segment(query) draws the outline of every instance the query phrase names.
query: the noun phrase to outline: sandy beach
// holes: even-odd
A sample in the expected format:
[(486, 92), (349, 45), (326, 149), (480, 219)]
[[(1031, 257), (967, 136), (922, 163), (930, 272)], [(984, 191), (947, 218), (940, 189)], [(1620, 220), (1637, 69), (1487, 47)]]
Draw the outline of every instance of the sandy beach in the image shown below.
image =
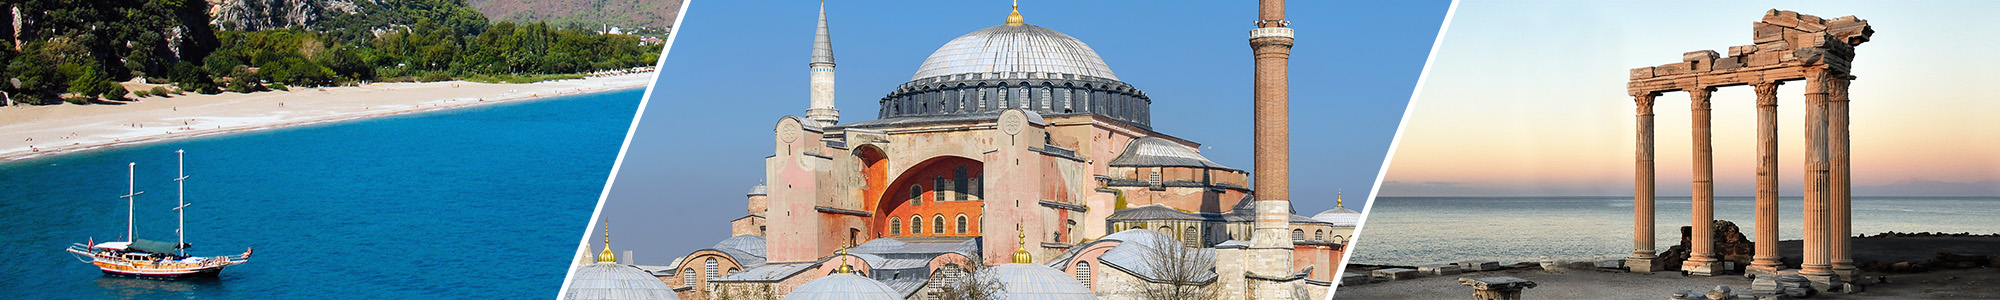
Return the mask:
[(225, 93), (214, 95), (187, 94), (169, 98), (150, 97), (114, 104), (29, 106), (25, 105), (0, 107), (0, 162), (113, 146), (216, 134), (248, 131), (458, 108), (614, 90), (645, 87), (653, 77), (653, 72), (645, 72), (523, 84), (492, 84), (461, 81), (418, 83), (379, 83), (349, 87), (306, 88), (245, 94)]

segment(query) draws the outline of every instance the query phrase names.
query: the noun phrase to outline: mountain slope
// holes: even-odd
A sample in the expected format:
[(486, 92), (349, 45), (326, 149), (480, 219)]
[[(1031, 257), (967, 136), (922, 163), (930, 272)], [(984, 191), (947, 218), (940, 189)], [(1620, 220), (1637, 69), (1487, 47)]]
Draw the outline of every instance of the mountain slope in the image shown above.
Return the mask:
[(682, 0), (467, 0), (467, 4), (494, 21), (530, 22), (543, 21), (559, 27), (594, 27), (604, 26), (662, 28), (671, 26), (682, 4)]

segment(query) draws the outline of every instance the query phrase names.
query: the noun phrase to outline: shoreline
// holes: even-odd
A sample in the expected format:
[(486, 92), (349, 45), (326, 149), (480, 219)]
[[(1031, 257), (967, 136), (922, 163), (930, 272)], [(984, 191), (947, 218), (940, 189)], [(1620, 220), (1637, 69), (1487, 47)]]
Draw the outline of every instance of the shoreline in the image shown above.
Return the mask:
[(545, 99), (556, 97), (647, 87), (654, 71), (522, 84), (494, 84), (465, 81), (448, 81), (421, 83), (377, 83), (360, 86), (309, 88), (243, 94), (227, 92), (215, 95), (188, 94), (169, 98), (149, 97), (115, 104), (28, 106), (0, 106), (0, 163), (5, 163), (114, 147), (208, 136), (349, 121)]

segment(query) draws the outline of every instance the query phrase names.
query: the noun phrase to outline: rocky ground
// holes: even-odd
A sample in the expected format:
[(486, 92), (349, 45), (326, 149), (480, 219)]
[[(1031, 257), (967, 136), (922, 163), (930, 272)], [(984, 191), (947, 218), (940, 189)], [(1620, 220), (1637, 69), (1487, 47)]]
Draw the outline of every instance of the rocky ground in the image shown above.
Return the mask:
[[(1887, 277), (1887, 283), (1871, 283), (1863, 292), (1851, 294), (1820, 294), (1812, 299), (1985, 299), (2000, 298), (2000, 269), (1994, 261), (2000, 255), (2000, 237), (1977, 236), (1924, 235), (1854, 239), (1851, 248), (1858, 263), (1871, 270), (1862, 275)], [(1339, 287), (1335, 292), (1334, 299), (1462, 299), (1471, 296), (1471, 288), (1459, 284), (1457, 277), (1511, 276), (1536, 282), (1538, 286), (1523, 293), (1524, 299), (1670, 299), (1676, 291), (1690, 290), (1700, 294), (1722, 284), (1740, 292), (1747, 292), (1752, 280), (1739, 275), (1705, 277), (1683, 276), (1677, 271), (1650, 273), (1607, 272), (1575, 267), (1566, 271), (1549, 271), (1523, 266), (1503, 270), (1428, 277)], [(1788, 257), (1798, 257), (1799, 241), (1782, 241), (1780, 247)], [(1376, 267), (1354, 266), (1348, 272), (1363, 274)], [(1904, 266), (1893, 270), (1888, 269), (1898, 263)]]

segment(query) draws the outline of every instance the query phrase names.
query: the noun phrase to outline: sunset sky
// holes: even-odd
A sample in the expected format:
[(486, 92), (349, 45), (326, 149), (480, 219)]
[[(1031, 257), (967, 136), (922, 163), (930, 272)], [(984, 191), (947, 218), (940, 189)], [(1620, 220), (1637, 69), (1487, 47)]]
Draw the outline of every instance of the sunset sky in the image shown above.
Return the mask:
[[(2000, 103), (1996, 92), (2000, 25), (1990, 19), (2000, 2), (1942, 1), (1916, 2), (1756, 2), (1639, 3), (1584, 1), (1506, 2), (1468, 1), (1461, 3), (1403, 130), (1379, 194), (1386, 196), (1513, 196), (1630, 195), (1632, 190), (1635, 105), (1624, 89), (1628, 69), (1680, 61), (1682, 53), (1707, 49), (1726, 54), (1728, 46), (1752, 44), (1751, 26), (1773, 7), (1829, 18), (1854, 15), (1869, 21), (1876, 31), (1871, 42), (1858, 46), (1851, 95), (1853, 181), (1856, 196), (1931, 195), (2000, 196)], [(1746, 86), (1720, 89), (1713, 97), (1715, 185), (1718, 196), (1748, 196), (1754, 192), (1756, 119), (1753, 89)], [(1660, 97), (1655, 105), (1658, 195), (1689, 195), (1692, 152), (1688, 95), (1677, 91)], [(1781, 195), (1800, 195), (1803, 164), (1803, 82), (1790, 82), (1779, 89)]]

